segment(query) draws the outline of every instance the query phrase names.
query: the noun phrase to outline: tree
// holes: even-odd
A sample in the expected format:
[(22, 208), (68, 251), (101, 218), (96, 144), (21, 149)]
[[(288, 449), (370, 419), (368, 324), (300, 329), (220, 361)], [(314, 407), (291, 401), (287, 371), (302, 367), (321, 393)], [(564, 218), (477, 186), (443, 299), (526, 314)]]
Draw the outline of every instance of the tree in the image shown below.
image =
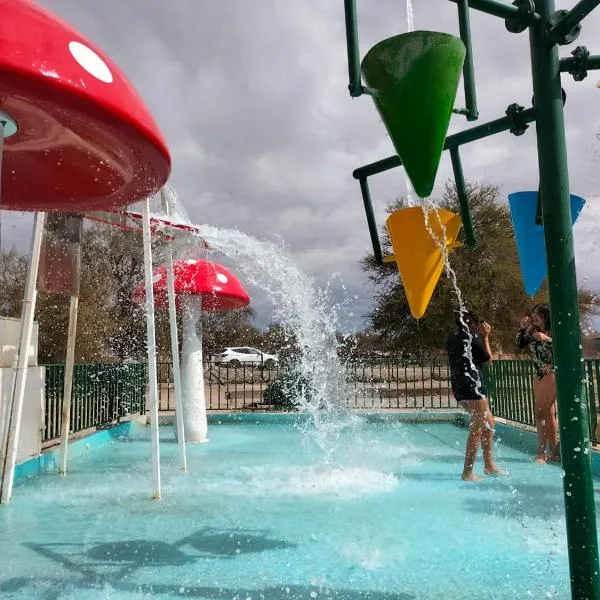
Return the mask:
[[(524, 291), (516, 250), (512, 222), (507, 205), (500, 202), (498, 188), (493, 186), (468, 184), (468, 194), (477, 240), (476, 248), (461, 247), (451, 254), (449, 262), (456, 276), (459, 291), (454, 289), (452, 277), (442, 276), (433, 295), (425, 316), (419, 321), (411, 316), (395, 262), (377, 265), (372, 254), (365, 256), (361, 264), (376, 288), (375, 307), (369, 316), (374, 330), (388, 350), (410, 352), (420, 356), (439, 352), (443, 349), (446, 335), (453, 326), (460, 293), (468, 308), (476, 312), (493, 325), (493, 343), (497, 351), (513, 352), (515, 332), (521, 317), (530, 311), (534, 303), (547, 300), (546, 286), (533, 298), (528, 298)], [(455, 186), (448, 182), (438, 206), (459, 213), (459, 204)], [(580, 290), (580, 306), (584, 319), (597, 305), (590, 291)], [(406, 200), (400, 199), (387, 209), (389, 213), (407, 206)], [(384, 233), (382, 243), (383, 252), (392, 253), (389, 237)]]
[(27, 259), (19, 254), (13, 249), (0, 252), (0, 314), (3, 316), (19, 318), (23, 299), (23, 293), (27, 267)]
[[(95, 224), (84, 229), (81, 247), (81, 270), (79, 308), (76, 347), (76, 362), (106, 362), (144, 359), (146, 333), (143, 307), (139, 307), (130, 300), (131, 291), (143, 278), (143, 259), (141, 238), (138, 234), (121, 230), (111, 226)], [(39, 359), (40, 363), (63, 362), (65, 358), (69, 304), (69, 297), (57, 294), (39, 293), (35, 317), (39, 324)], [(20, 315), (28, 260), (12, 250), (0, 253), (1, 285), (0, 299), (3, 315), (16, 317)], [(159, 348), (166, 344), (160, 343), (168, 333), (168, 320), (166, 328), (161, 318), (157, 317), (157, 336)]]

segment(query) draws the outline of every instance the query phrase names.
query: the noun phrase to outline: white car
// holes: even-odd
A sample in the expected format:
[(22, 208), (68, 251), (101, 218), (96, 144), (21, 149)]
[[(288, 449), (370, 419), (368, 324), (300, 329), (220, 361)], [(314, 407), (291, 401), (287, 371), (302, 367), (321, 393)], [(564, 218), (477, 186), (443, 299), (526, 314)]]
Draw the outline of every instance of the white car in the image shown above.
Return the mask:
[(268, 369), (276, 367), (278, 363), (278, 358), (276, 355), (265, 353), (255, 348), (249, 347), (228, 347), (220, 350), (220, 352), (214, 356), (213, 360), (216, 365), (225, 366), (236, 368), (244, 364), (248, 364), (262, 366)]

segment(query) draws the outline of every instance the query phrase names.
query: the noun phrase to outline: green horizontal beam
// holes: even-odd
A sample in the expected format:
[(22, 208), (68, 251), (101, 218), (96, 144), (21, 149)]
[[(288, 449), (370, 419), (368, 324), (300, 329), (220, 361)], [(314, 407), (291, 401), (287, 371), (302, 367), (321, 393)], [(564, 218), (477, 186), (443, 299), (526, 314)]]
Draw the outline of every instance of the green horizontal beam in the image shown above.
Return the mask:
[[(526, 25), (539, 21), (540, 17), (536, 12), (529, 15), (525, 14), (516, 6), (495, 0), (469, 0), (469, 7), (491, 15), (506, 19), (521, 21)], [(456, 3), (460, 0), (449, 0)]]
[(589, 14), (600, 4), (600, 0), (581, 0), (570, 10), (565, 12), (547, 32), (547, 37), (551, 40), (560, 44), (567, 42), (566, 36), (574, 30), (581, 22)]
[[(580, 59), (573, 57), (569, 57), (560, 59), (560, 72), (570, 72), (575, 69), (581, 64)], [(586, 70), (596, 70), (600, 69), (600, 55), (591, 55), (586, 58), (584, 62), (584, 66)]]
[[(454, 148), (499, 133), (510, 130), (513, 127), (515, 119), (506, 116), (457, 133), (447, 137), (444, 145), (444, 149)], [(353, 177), (360, 180), (395, 168), (402, 164), (400, 159), (397, 154), (356, 169), (353, 173)], [(518, 115), (518, 124), (523, 125), (535, 121), (535, 108), (529, 108)]]

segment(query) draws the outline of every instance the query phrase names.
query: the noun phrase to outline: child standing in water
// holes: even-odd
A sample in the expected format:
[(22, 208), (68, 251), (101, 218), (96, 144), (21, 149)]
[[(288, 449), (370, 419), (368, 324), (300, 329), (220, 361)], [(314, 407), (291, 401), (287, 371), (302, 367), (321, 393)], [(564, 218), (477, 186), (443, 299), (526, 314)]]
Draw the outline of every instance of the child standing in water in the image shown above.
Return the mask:
[(506, 474), (504, 470), (498, 467), (493, 460), (493, 448), (494, 420), (483, 383), (483, 365), (489, 362), (492, 354), (489, 342), (491, 326), (472, 312), (468, 311), (456, 317), (456, 331), (449, 336), (446, 347), (448, 355), (452, 391), (458, 404), (470, 414), (469, 433), (467, 441), (462, 479), (466, 481), (476, 481), (480, 479), (473, 471), (479, 446), (482, 446), (484, 462), (484, 471), (486, 475)]
[[(530, 346), (532, 351), (535, 374), (533, 385), (535, 402), (535, 415), (538, 443), (535, 462), (542, 464), (548, 461), (560, 461), (558, 438), (558, 424), (556, 414), (556, 401), (557, 397), (551, 331), (550, 307), (546, 304), (539, 304), (534, 307), (531, 316), (523, 318), (516, 339), (517, 346), (521, 349)], [(550, 448), (550, 454), (546, 454), (547, 444)]]

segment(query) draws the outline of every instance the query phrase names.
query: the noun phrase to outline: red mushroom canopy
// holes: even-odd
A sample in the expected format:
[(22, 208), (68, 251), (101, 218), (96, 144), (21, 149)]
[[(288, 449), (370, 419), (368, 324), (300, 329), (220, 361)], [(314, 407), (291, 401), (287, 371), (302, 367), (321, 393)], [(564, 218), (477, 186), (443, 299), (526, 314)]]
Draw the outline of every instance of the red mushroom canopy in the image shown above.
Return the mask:
[[(0, 208), (19, 210), (61, 210), (73, 212), (121, 206), (148, 197), (164, 185), (170, 173), (170, 157), (166, 144), (147, 108), (133, 87), (115, 64), (72, 28), (30, 0), (0, 0), (2, 23), (0, 30), (0, 109), (9, 117), (5, 132), (7, 136), (2, 161), (2, 194)], [(17, 132), (11, 124), (10, 119), (16, 122)]]
[[(250, 297), (237, 278), (220, 264), (204, 260), (188, 259), (174, 261), (174, 285), (176, 297), (176, 307), (180, 308), (180, 297), (187, 295), (196, 295), (202, 297), (202, 310), (227, 311), (247, 306), (250, 301)], [(153, 288), (155, 299), (155, 309), (168, 308), (167, 271), (166, 266), (159, 266), (153, 270)], [(145, 301), (145, 286), (142, 281), (132, 292), (132, 300), (140, 304)]]

